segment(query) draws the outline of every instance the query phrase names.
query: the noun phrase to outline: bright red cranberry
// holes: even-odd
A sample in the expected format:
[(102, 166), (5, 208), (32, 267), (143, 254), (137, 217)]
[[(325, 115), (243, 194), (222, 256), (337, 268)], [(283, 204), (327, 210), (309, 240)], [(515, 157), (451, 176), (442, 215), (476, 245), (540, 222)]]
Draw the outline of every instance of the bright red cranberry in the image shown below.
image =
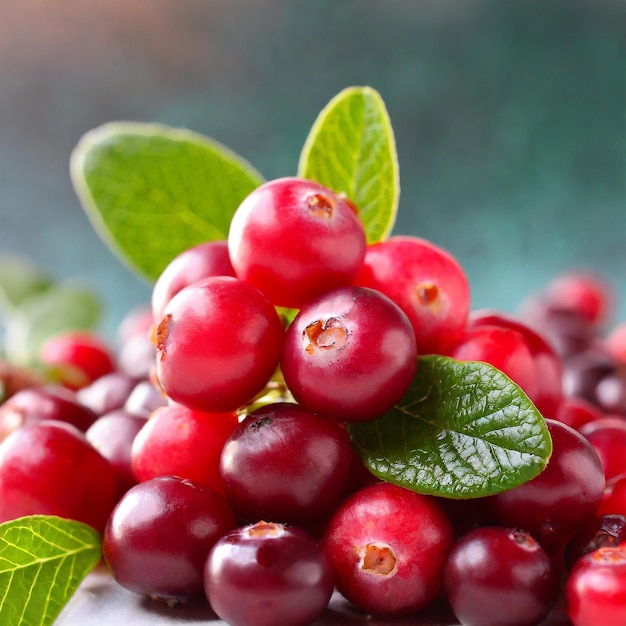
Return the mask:
[(580, 431), (582, 427), (589, 423), (603, 419), (604, 415), (595, 405), (582, 398), (574, 396), (564, 397), (554, 418), (575, 429)]
[(190, 248), (177, 255), (165, 268), (155, 283), (152, 293), (151, 304), (154, 321), (158, 324), (163, 317), (165, 309), (171, 298), (183, 288), (202, 279), (214, 276), (229, 276), (234, 277), (235, 273), (230, 260), (227, 241), (218, 240), (203, 243)]
[(442, 590), (444, 565), (454, 540), (454, 533), (447, 515), (435, 499), (389, 483), (381, 482), (359, 490), (343, 501), (329, 521), (323, 541), (336, 573), (338, 590), (344, 597), (361, 610), (376, 614), (393, 615), (417, 612), (432, 602)]
[(589, 272), (576, 271), (563, 274), (557, 277), (548, 284), (546, 292), (547, 298), (554, 303), (562, 310), (570, 312), (581, 317), (594, 326), (600, 326), (608, 320), (612, 312), (614, 294), (611, 286), (599, 275)]
[(471, 531), (459, 539), (453, 547), (445, 567), (445, 592), (455, 616), (465, 626), (535, 626), (547, 616), (556, 600), (558, 589), (558, 578), (550, 557), (535, 540), (524, 530), (485, 526)]
[(168, 476), (153, 479), (134, 486), (121, 499), (111, 514), (104, 532), (103, 554), (115, 580), (124, 587), (138, 594), (172, 603), (189, 601), (204, 595), (203, 575), (205, 562), (209, 552), (217, 540), (236, 526), (236, 519), (226, 500), (210, 487), (180, 478)]
[(116, 473), (118, 484), (118, 492), (120, 496), (137, 483), (137, 479), (133, 471), (131, 461), (131, 451), (133, 442), (137, 434), (146, 423), (145, 419), (128, 413), (123, 410), (117, 410), (103, 415), (95, 421), (85, 434), (88, 441), (102, 456), (108, 460)]
[(287, 330), (281, 368), (288, 387), (297, 401), (312, 411), (330, 418), (346, 422), (354, 422), (375, 419), (393, 406), (405, 393), (417, 369), (417, 355), (414, 332), (407, 317), (396, 304), (378, 291), (361, 287), (345, 287), (331, 291), (305, 305), (298, 314)]
[(462, 361), (483, 361), (492, 365), (504, 373), (521, 387), (524, 392), (531, 398), (537, 395), (538, 391), (537, 373), (534, 358), (522, 334), (512, 328), (485, 324), (468, 327), (462, 338), (449, 349), (449, 356)]
[(219, 413), (233, 411), (244, 405), (263, 389), (278, 366), (284, 334), (283, 324), (275, 309), (259, 290), (233, 277), (211, 277), (193, 284), (180, 291), (168, 304), (165, 315), (156, 332), (157, 348), (156, 374), (160, 385), (170, 398), (195, 410)]
[(54, 515), (83, 522), (101, 532), (116, 501), (117, 493), (116, 477), (112, 467), (89, 443), (82, 432), (69, 424), (57, 421), (44, 421), (23, 426), (12, 433), (0, 445), (0, 522), (35, 514)]
[(333, 288), (351, 284), (362, 266), (366, 248), (366, 236), (356, 208), (348, 199), (315, 182), (294, 178), (281, 178), (264, 184), (255, 190), (242, 202), (232, 219), (228, 239), (230, 257), (237, 276), (261, 290), (273, 304), (286, 307), (299, 308), (306, 302)]
[(402, 308), (409, 318), (416, 335), (419, 354), (444, 353), (450, 345), (460, 339), (466, 324), (470, 306), (470, 287), (465, 273), (458, 261), (447, 251), (426, 240), (408, 236), (394, 236), (385, 241), (368, 247), (362, 271), (357, 278), (356, 284), (376, 289), (388, 296)]
[(626, 515), (608, 514), (594, 517), (574, 535), (567, 545), (564, 555), (566, 567), (570, 570), (582, 556), (599, 548), (616, 546), (626, 542)]
[(598, 515), (608, 515), (613, 514), (626, 515), (626, 477), (620, 477), (606, 489), (602, 503), (598, 511)]
[(205, 568), (205, 592), (211, 606), (217, 615), (231, 626), (268, 626), (275, 625), (306, 626), (312, 623), (322, 614), (330, 599), (334, 586), (334, 574), (330, 561), (315, 539), (300, 528), (262, 521), (232, 531), (217, 541), (209, 554)]
[(223, 492), (223, 485), (219, 470), (220, 457), (224, 444), (239, 423), (235, 413), (212, 414), (198, 412), (176, 404), (157, 409), (148, 420), (135, 438), (132, 448), (132, 468), (138, 480), (143, 481), (163, 475), (175, 475), (200, 483), (209, 485), (219, 492)]
[(538, 476), (519, 486), (491, 497), (487, 501), (491, 517), (497, 524), (509, 527), (519, 527), (533, 534), (546, 549), (553, 551), (565, 542), (595, 515), (602, 499), (605, 482), (601, 461), (592, 446), (580, 433), (558, 421), (547, 419), (546, 423), (552, 439), (553, 453), (546, 467)]
[(94, 333), (87, 331), (70, 331), (55, 336), (49, 339), (42, 345), (39, 356), (42, 363), (47, 366), (56, 369), (61, 378), (61, 382), (70, 388), (77, 389), (86, 386), (102, 376), (113, 372), (116, 368), (115, 358), (110, 346), (106, 341)]
[(533, 359), (535, 372), (535, 389), (531, 399), (544, 417), (554, 418), (562, 400), (562, 365), (561, 360), (547, 340), (540, 334), (521, 321), (508, 314), (494, 310), (487, 309), (471, 312), (469, 320), (469, 326), (492, 325), (513, 329), (521, 334)]
[(626, 474), (626, 419), (615, 417), (606, 417), (589, 423), (581, 427), (581, 432), (591, 444), (597, 453), (602, 463), (606, 481), (610, 482)]
[(136, 378), (123, 372), (116, 371), (105, 375), (77, 391), (76, 396), (79, 402), (88, 407), (95, 413), (100, 416), (123, 407), (128, 397), (132, 390), (138, 382)]
[(626, 622), (626, 546), (619, 547), (603, 547), (581, 557), (568, 577), (565, 591), (568, 614), (574, 626), (623, 626)]
[(74, 392), (60, 385), (44, 385), (46, 386), (30, 387), (19, 391), (0, 405), (0, 441), (17, 428), (27, 424), (48, 420), (54, 420), (68, 423), (85, 432), (93, 423), (97, 419), (97, 415), (89, 408), (79, 403)]
[(350, 438), (345, 428), (339, 423), (316, 416), (299, 405), (287, 403), (278, 403), (265, 406), (248, 415), (225, 444), (221, 459), (220, 469), (226, 495), (239, 517), (249, 521), (268, 519), (308, 526), (331, 512), (345, 494), (350, 480), (353, 460)]

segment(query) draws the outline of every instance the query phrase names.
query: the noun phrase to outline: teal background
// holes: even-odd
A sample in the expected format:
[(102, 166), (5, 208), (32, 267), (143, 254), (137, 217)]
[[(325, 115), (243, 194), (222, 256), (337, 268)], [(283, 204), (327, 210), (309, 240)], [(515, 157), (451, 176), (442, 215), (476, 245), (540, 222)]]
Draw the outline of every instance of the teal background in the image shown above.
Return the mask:
[(420, 235), (448, 249), (465, 267), (472, 286), (474, 307), (491, 306), (514, 312), (524, 296), (566, 269), (581, 268), (603, 273), (620, 295), (616, 318), (626, 319), (626, 3), (617, 1), (397, 0), (240, 1), (96, 0), (92, 2), (25, 0), (0, 7), (0, 251), (21, 252), (58, 276), (88, 280), (105, 299), (107, 314), (103, 328), (110, 332), (128, 309), (149, 299), (150, 289), (113, 256), (93, 231), (74, 194), (68, 175), (68, 156), (82, 133), (104, 122), (120, 119), (160, 122), (187, 127), (218, 139), (252, 162), (268, 178), (295, 173), (299, 151), (319, 110), (341, 89), (352, 84), (369, 84), (379, 90), (386, 102), (396, 134), (402, 190), (396, 233)]

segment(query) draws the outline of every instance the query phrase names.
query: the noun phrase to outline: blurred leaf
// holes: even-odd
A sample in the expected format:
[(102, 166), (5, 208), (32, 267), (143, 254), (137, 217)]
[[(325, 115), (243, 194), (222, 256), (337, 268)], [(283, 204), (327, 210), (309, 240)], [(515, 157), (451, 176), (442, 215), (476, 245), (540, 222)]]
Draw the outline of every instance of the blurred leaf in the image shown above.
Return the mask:
[(54, 282), (43, 270), (27, 258), (18, 255), (2, 254), (0, 258), (0, 313), (7, 315), (31, 295), (41, 292), (49, 287)]
[(262, 176), (244, 160), (217, 142), (191, 131), (153, 124), (114, 122), (97, 128), (84, 135), (72, 153), (70, 170), (75, 189), (90, 220), (106, 244), (136, 272), (148, 280), (155, 280), (172, 258), (187, 248), (206, 241), (227, 238), (232, 215), (243, 199), (263, 181)]
[(56, 517), (36, 515), (17, 519), (0, 525), (0, 624), (20, 626), (51, 626), (60, 612), (86, 575), (95, 567), (101, 556), (101, 537), (93, 528), (81, 523)]
[(12, 363), (18, 365), (27, 365), (36, 364), (41, 345), (49, 338), (59, 333), (71, 330), (92, 330), (96, 328), (101, 319), (102, 305), (98, 296), (88, 287), (72, 282), (65, 281), (57, 283), (42, 293), (33, 294), (24, 301), (7, 320), (5, 343), (6, 357)]
[(371, 471), (379, 477), (422, 493), (453, 498), (469, 498), (486, 496), (510, 489), (535, 477), (545, 466), (552, 452), (551, 439), (543, 418), (523, 391), (503, 373), (487, 363), (457, 361), (448, 357), (430, 355), (420, 357), (416, 376), (404, 397), (394, 408), (377, 420), (350, 425), (350, 431), (356, 448)]
[(350, 198), (357, 206), (370, 244), (383, 240), (391, 234), (396, 218), (400, 191), (398, 162), (393, 131), (385, 105), (379, 93), (371, 87), (348, 87), (333, 98), (320, 113), (311, 130), (300, 157), (298, 175), (318, 182)]

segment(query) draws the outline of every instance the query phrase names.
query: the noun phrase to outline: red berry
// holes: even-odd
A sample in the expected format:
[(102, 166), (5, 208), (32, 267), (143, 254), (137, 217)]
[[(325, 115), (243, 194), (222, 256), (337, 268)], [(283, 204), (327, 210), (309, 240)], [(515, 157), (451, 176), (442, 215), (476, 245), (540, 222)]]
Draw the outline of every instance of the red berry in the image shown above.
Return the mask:
[(230, 257), (237, 276), (261, 290), (273, 304), (286, 307), (299, 308), (306, 302), (330, 289), (351, 284), (362, 266), (366, 248), (366, 237), (356, 209), (348, 199), (315, 182), (294, 178), (281, 178), (264, 184), (255, 190), (241, 203), (232, 219), (228, 239)]
[(379, 290), (393, 300), (407, 314), (416, 334), (418, 352), (422, 354), (433, 353), (445, 353), (446, 349), (460, 338), (466, 325), (470, 304), (470, 292), (469, 283), (464, 271), (455, 258), (445, 250), (426, 240), (407, 236), (394, 236), (385, 241), (368, 247), (362, 271), (356, 279), (356, 284)]
[(314, 538), (300, 528), (262, 521), (232, 531), (217, 541), (212, 549), (206, 562), (204, 583), (206, 596), (217, 615), (231, 626), (306, 626), (313, 623), (324, 611), (333, 592), (334, 574), (329, 560)]
[(69, 424), (57, 421), (44, 421), (26, 425), (10, 434), (0, 445), (0, 522), (35, 514), (54, 515), (83, 522), (92, 526), (97, 530), (102, 530), (117, 498), (117, 482), (113, 468), (88, 442), (83, 433)]
[(234, 411), (247, 403), (264, 388), (279, 363), (284, 333), (283, 325), (275, 309), (256, 288), (232, 277), (211, 277), (186, 287), (171, 300), (157, 329), (157, 357), (156, 372), (159, 383), (167, 395), (173, 400), (198, 411), (220, 413)]
[(618, 547), (602, 547), (583, 556), (574, 567), (568, 578), (565, 590), (568, 614), (574, 626), (623, 626), (626, 622), (626, 546)]
[(380, 482), (355, 492), (340, 505), (329, 521), (323, 541), (337, 576), (337, 588), (345, 598), (362, 610), (377, 614), (391, 615), (417, 612), (432, 602), (441, 592), (443, 581), (443, 569), (454, 539), (451, 523), (444, 511), (435, 499), (392, 484)]

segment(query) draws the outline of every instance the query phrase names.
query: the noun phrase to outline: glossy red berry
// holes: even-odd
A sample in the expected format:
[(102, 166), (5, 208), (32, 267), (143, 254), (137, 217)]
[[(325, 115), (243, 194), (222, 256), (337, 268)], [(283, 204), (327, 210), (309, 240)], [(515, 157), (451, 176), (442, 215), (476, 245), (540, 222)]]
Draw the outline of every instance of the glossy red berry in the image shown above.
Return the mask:
[(132, 447), (131, 455), (133, 471), (138, 480), (143, 481), (164, 475), (174, 475), (213, 487), (218, 492), (223, 492), (223, 484), (219, 472), (220, 456), (225, 443), (238, 424), (237, 416), (234, 412), (217, 414), (198, 412), (180, 405), (173, 404), (158, 409), (151, 415), (135, 438)]
[(273, 304), (286, 307), (299, 308), (306, 302), (330, 289), (351, 284), (362, 266), (366, 248), (366, 236), (355, 206), (346, 198), (315, 182), (296, 178), (281, 178), (266, 183), (254, 190), (238, 207), (231, 222), (228, 240), (230, 257), (237, 276), (261, 290)]
[(591, 444), (597, 453), (602, 463), (607, 483), (615, 480), (626, 475), (626, 419), (618, 417), (606, 417), (593, 421), (581, 427), (581, 432)]
[(446, 349), (460, 338), (466, 324), (470, 306), (470, 291), (469, 282), (463, 269), (456, 259), (447, 251), (426, 240), (408, 236), (394, 236), (383, 242), (368, 246), (363, 268), (355, 282), (359, 285), (379, 290), (393, 300), (407, 315), (415, 331), (419, 354), (445, 353)]
[(113, 372), (116, 368), (115, 357), (111, 348), (107, 341), (93, 332), (85, 331), (68, 331), (52, 337), (42, 344), (39, 356), (42, 364), (55, 369), (62, 383), (71, 389), (78, 389), (88, 385), (100, 377)]
[(257, 288), (231, 277), (213, 277), (195, 283), (181, 290), (169, 303), (156, 331), (157, 349), (156, 375), (163, 390), (171, 399), (198, 411), (219, 413), (233, 411), (244, 405), (263, 389), (279, 364), (284, 332), (283, 325), (275, 309)]
[(603, 547), (585, 555), (576, 563), (567, 580), (565, 592), (567, 604), (567, 612), (574, 626), (623, 626), (626, 622), (626, 546)]
[(254, 524), (233, 530), (217, 541), (210, 553), (205, 566), (205, 591), (212, 608), (220, 618), (232, 626), (306, 626), (313, 623), (324, 611), (332, 595), (334, 584), (334, 573), (330, 562), (316, 539), (298, 527), (260, 521)]
[(460, 538), (453, 547), (445, 567), (445, 593), (455, 615), (463, 626), (535, 626), (547, 616), (556, 600), (558, 589), (558, 578), (550, 557), (532, 537), (524, 531), (510, 528), (485, 526), (472, 530)]
[(151, 306), (155, 323), (159, 323), (163, 316), (166, 307), (171, 298), (183, 288), (202, 279), (214, 276), (235, 276), (228, 252), (228, 243), (224, 240), (218, 240), (203, 243), (190, 248), (177, 255), (165, 268), (159, 276), (153, 288), (151, 299)]
[(57, 421), (44, 421), (26, 425), (14, 431), (0, 445), (0, 522), (34, 514), (54, 515), (83, 522), (92, 526), (101, 532), (117, 499), (117, 482), (113, 468), (89, 443), (82, 432), (69, 424)]
[(226, 500), (210, 487), (179, 478), (160, 477), (135, 485), (123, 496), (113, 511), (105, 528), (103, 542), (103, 554), (114, 578), (122, 586), (138, 594), (170, 602), (184, 602), (204, 595), (203, 572), (207, 555), (217, 540), (236, 526), (236, 520)]
[(331, 513), (347, 491), (353, 467), (353, 451), (348, 433), (341, 424), (315, 415), (297, 404), (278, 403), (265, 406), (248, 415), (235, 430), (224, 446), (220, 466), (226, 496), (239, 517), (250, 522), (265, 519), (311, 527), (315, 522)]
[(338, 508), (329, 520), (323, 540), (326, 551), (332, 561), (337, 577), (336, 587), (344, 597), (361, 610), (374, 614), (393, 615), (417, 612), (432, 602), (441, 592), (443, 581), (443, 569), (454, 539), (451, 523), (444, 511), (435, 499), (389, 483), (382, 482), (361, 489), (348, 497)]
[(345, 422), (365, 421), (377, 418), (394, 405), (405, 393), (417, 369), (417, 354), (414, 332), (407, 317), (398, 306), (380, 292), (362, 287), (337, 288), (306, 304), (300, 311), (287, 330), (281, 368), (288, 387), (296, 400), (310, 410), (326, 417)]

